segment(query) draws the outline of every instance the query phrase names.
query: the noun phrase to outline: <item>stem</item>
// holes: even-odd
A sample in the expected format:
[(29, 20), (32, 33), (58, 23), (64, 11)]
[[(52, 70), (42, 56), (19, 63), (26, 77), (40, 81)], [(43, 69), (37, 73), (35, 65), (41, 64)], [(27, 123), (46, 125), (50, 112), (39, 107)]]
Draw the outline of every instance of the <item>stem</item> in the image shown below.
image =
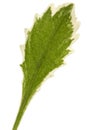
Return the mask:
[(18, 112), (14, 125), (12, 130), (17, 130), (18, 127), (22, 118), (23, 114), (24, 114), (25, 106), (21, 104), (21, 105)]
[(17, 129), (19, 125), (23, 115), (27, 107), (27, 105), (30, 101), (35, 92), (36, 91), (31, 91), (31, 93), (30, 95), (27, 91), (26, 95), (23, 96), (21, 102), (21, 103), (17, 116), (14, 124), (12, 130), (17, 130)]
[(29, 96), (27, 99), (27, 95), (24, 99), (22, 99), (21, 103), (17, 116), (14, 124), (12, 130), (17, 130), (17, 129), (19, 125), (23, 115), (26, 109), (28, 101), (29, 101)]

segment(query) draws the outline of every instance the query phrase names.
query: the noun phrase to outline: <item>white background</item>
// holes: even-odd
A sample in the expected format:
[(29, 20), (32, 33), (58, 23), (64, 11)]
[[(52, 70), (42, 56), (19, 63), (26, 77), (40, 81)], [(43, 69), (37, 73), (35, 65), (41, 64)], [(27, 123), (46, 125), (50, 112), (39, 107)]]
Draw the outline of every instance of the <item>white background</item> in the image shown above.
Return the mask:
[(65, 58), (65, 65), (61, 66), (58, 70), (56, 70), (52, 77), (45, 81), (40, 89), (33, 98), (28, 107), (23, 117), (18, 130), (87, 130), (87, 5), (86, 0), (78, 0), (80, 1), (74, 0), (70, 1), (70, 0), (17, 0), (0, 0), (0, 130), (11, 130), (17, 113), (21, 98), (22, 84), (22, 79), (23, 77), (21, 69), (19, 65), (23, 60), (19, 46), (25, 42), (25, 36), (24, 29), (32, 27), (34, 21), (34, 17), (36, 13), (40, 15), (47, 9), (50, 4), (54, 3), (55, 7), (64, 3), (71, 2), (75, 3), (75, 9), (76, 15), (80, 23), (80, 27), (78, 31), (80, 35), (79, 39), (71, 46), (72, 52), (73, 53)]

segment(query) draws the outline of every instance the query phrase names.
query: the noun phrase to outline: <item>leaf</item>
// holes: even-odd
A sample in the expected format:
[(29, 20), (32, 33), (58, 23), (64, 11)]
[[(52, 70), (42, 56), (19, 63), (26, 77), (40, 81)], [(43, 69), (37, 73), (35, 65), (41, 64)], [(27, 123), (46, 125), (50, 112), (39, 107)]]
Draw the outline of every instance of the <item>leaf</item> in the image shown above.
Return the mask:
[(53, 70), (63, 64), (64, 60), (63, 60), (65, 56), (69, 53), (70, 50), (68, 48), (72, 42), (72, 34), (74, 29), (73, 28), (72, 18), (71, 11), (72, 13), (73, 4), (69, 4), (69, 5), (63, 7), (53, 15), (52, 14), (51, 7), (49, 7), (42, 17), (43, 18), (38, 18), (35, 22), (31, 31), (29, 32), (28, 30), (27, 38), (25, 46), (25, 54), (24, 61), (21, 65), (24, 75), (23, 83), (22, 98), (21, 103), (17, 117), (13, 127), (13, 130), (17, 130), (18, 127), (22, 117), (30, 100), (37, 90), (37, 89), (40, 85), (46, 76)]

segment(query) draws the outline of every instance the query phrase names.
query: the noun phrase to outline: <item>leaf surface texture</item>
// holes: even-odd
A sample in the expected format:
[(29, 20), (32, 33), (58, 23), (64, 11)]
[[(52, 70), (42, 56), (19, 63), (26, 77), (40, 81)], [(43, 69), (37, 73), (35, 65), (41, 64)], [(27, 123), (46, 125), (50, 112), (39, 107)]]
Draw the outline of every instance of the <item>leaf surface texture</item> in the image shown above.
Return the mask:
[(51, 7), (48, 8), (41, 18), (36, 19), (36, 20), (31, 31), (28, 31), (27, 38), (25, 46), (25, 55), (23, 63), (21, 65), (23, 72), (24, 76), (23, 83), (22, 98), (21, 103), (17, 117), (14, 125), (13, 130), (17, 130), (17, 128), (22, 117), (22, 116), (24, 113), (29, 102), (34, 94), (37, 90), (37, 89), (40, 85), (46, 76), (53, 70), (63, 64), (64, 60), (64, 57), (68, 54), (70, 50), (68, 48), (72, 42), (73, 27), (72, 18), (71, 11), (72, 13), (73, 4), (68, 4), (70, 5), (64, 6), (53, 15), (52, 14)]

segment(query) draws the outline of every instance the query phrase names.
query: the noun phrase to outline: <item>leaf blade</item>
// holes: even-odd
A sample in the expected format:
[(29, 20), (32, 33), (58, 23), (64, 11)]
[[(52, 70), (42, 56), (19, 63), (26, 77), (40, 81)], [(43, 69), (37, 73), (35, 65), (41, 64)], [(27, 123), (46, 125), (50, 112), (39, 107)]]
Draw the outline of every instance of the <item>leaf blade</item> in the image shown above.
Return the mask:
[(71, 20), (72, 20), (71, 12), (73, 7), (73, 4), (69, 4), (69, 5), (63, 7), (52, 16), (52, 12), (50, 6), (48, 9), (41, 18), (37, 19), (31, 31), (31, 32), (28, 33), (28, 35), (25, 47), (25, 59), (21, 66), (22, 66), (23, 71), (24, 75), (23, 85), (22, 98), (21, 103), (17, 117), (14, 125), (13, 130), (16, 130), (19, 124), (25, 110), (29, 102), (39, 86), (42, 82), (43, 80), (49, 73), (50, 72), (56, 68), (58, 68), (64, 62), (63, 58), (69, 53), (69, 49), (68, 48), (69, 46), (72, 42), (73, 25)]

